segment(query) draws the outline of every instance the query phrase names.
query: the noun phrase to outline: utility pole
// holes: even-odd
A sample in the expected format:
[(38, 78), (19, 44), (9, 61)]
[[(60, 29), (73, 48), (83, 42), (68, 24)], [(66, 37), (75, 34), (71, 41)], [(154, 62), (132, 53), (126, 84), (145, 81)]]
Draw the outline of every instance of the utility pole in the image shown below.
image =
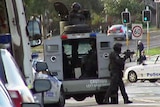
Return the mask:
[(126, 25), (127, 30), (126, 37), (126, 41), (127, 49), (129, 49), (129, 44), (128, 31), (128, 24), (132, 23), (131, 22), (131, 16), (129, 10), (128, 12), (128, 8), (125, 8), (125, 11), (121, 12), (122, 22), (122, 23)]
[(160, 15), (159, 12), (159, 4), (160, 3), (156, 2), (156, 27), (159, 28), (160, 28), (159, 21), (160, 23), (159, 18), (160, 20), (159, 15)]
[(149, 27), (149, 23), (151, 20), (151, 11), (147, 5), (146, 8), (146, 9), (142, 11), (142, 21), (146, 23), (147, 23), (147, 54), (149, 49), (150, 43), (150, 36)]

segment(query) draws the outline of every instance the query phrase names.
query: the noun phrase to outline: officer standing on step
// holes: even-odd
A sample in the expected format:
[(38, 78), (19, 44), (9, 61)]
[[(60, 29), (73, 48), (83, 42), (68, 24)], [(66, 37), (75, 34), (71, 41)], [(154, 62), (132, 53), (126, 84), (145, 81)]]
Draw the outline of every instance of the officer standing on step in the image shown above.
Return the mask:
[(123, 57), (125, 58), (122, 58), (118, 55), (121, 53), (121, 49), (122, 45), (121, 43), (116, 43), (113, 48), (114, 51), (110, 53), (109, 58), (110, 62), (108, 67), (110, 72), (111, 78), (111, 82), (109, 88), (108, 88), (106, 93), (105, 96), (104, 103), (110, 103), (109, 100), (110, 97), (117, 97), (117, 101), (111, 103), (118, 104), (118, 89), (119, 87), (124, 100), (124, 104), (132, 103), (133, 102), (129, 100), (128, 97), (127, 93), (126, 92), (124, 83), (122, 79), (123, 77), (123, 71), (126, 58), (126, 56)]

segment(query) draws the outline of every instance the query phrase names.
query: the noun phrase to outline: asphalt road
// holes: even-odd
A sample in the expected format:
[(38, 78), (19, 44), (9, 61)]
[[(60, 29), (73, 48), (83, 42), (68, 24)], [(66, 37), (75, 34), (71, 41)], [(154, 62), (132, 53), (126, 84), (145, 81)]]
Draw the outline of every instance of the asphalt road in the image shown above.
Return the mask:
[(96, 104), (94, 97), (88, 98), (87, 98), (83, 101), (79, 102), (74, 100), (74, 99), (71, 98), (71, 99), (66, 100), (66, 106), (64, 107), (107, 107), (105, 106), (114, 107), (132, 107), (130, 106), (135, 107), (159, 107), (160, 103), (160, 93), (159, 88), (160, 90), (160, 84), (159, 82), (153, 83), (151, 83), (147, 81), (143, 82), (139, 81), (136, 83), (130, 83), (126, 81), (125, 80), (126, 90), (127, 92), (130, 100), (134, 101), (133, 102), (132, 104), (123, 104), (123, 99), (120, 92), (119, 93), (119, 104), (115, 104), (115, 105), (110, 104), (100, 105)]

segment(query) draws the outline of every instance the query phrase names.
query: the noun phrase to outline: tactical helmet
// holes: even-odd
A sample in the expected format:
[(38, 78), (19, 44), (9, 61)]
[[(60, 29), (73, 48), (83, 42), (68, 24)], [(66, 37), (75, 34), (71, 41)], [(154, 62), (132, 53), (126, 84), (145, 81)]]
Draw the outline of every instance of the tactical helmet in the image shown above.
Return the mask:
[(71, 7), (72, 9), (77, 11), (81, 9), (81, 5), (77, 2), (74, 2)]
[(122, 45), (121, 43), (115, 43), (113, 47), (114, 51), (120, 54), (121, 53), (121, 49)]

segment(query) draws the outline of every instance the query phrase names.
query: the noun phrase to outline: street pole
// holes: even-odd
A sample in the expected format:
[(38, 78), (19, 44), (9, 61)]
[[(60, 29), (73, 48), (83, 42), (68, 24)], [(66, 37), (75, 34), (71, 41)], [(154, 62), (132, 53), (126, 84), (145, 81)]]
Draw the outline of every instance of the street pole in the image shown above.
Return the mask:
[(129, 49), (129, 44), (128, 31), (128, 25), (126, 24), (127, 33), (126, 34), (126, 41), (127, 49)]
[[(149, 21), (147, 21), (147, 53), (148, 53), (150, 45), (150, 38), (149, 25)], [(146, 6), (146, 10), (149, 10), (149, 8), (150, 7)]]
[(149, 50), (150, 44), (150, 37), (149, 26), (149, 22), (147, 22), (147, 55)]
[(159, 3), (157, 1), (156, 6), (156, 27), (159, 28), (160, 27), (159, 24)]
[(126, 44), (128, 50), (129, 48), (129, 44), (128, 31), (128, 23), (129, 25), (131, 21), (130, 12), (129, 13), (128, 8), (125, 8), (125, 11), (121, 12), (122, 22), (126, 27), (127, 32), (126, 33)]
[[(126, 36), (126, 43), (127, 49), (129, 49), (129, 45), (128, 32), (128, 24), (126, 22), (126, 27), (127, 31)], [(125, 12), (128, 12), (128, 8), (127, 9), (126, 7)]]

